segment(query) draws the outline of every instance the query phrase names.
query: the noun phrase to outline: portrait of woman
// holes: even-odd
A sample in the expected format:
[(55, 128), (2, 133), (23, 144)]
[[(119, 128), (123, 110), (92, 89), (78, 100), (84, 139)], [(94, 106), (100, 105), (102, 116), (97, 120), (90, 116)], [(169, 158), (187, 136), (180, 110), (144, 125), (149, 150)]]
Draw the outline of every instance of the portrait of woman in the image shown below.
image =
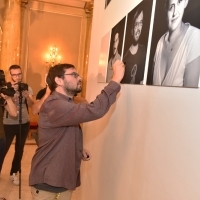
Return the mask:
[[(199, 28), (194, 26), (186, 19), (183, 21), (184, 14), (190, 0), (163, 0), (165, 12), (167, 27), (167, 31), (162, 35), (157, 44), (153, 60), (153, 68), (152, 72), (153, 77), (152, 84), (155, 85), (167, 86), (188, 87), (198, 87), (199, 82), (200, 70), (200, 32)], [(197, 0), (193, 1), (193, 5), (195, 3), (199, 4)]]

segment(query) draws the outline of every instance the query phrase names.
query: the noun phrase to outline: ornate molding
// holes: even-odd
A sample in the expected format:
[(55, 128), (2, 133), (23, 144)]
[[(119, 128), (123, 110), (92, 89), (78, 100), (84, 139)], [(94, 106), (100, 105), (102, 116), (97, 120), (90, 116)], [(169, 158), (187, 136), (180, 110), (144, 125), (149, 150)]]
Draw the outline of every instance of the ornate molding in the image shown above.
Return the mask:
[(21, 0), (21, 7), (26, 8), (26, 4), (27, 5), (29, 0)]
[(84, 9), (86, 14), (89, 16), (87, 17), (91, 17), (93, 13), (93, 11), (94, 1), (92, 0), (90, 2), (86, 2), (85, 5)]

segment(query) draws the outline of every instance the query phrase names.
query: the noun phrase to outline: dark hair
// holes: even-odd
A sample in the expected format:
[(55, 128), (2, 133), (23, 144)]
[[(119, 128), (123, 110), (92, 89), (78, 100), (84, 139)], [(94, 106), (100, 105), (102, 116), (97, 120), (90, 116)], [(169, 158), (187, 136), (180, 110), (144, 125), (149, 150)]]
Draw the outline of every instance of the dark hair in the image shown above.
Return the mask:
[(169, 0), (165, 0), (165, 10), (167, 11), (169, 7)]
[(13, 69), (20, 69), (22, 68), (18, 65), (12, 65), (9, 67), (9, 71)]
[[(169, 9), (169, 0), (165, 0), (165, 4), (164, 7), (166, 16), (167, 18), (167, 13)], [(189, 2), (189, 0), (188, 0), (188, 4)], [(183, 0), (185, 1), (187, 0)], [(185, 11), (185, 8), (184, 9)], [(183, 19), (182, 18), (182, 20), (183, 20)]]
[[(165, 10), (167, 11), (169, 7), (169, 0), (165, 0)], [(189, 3), (189, 0), (188, 1)]]
[(117, 33), (118, 33), (118, 37), (120, 40), (119, 28), (119, 24), (114, 30), (114, 38)]
[(54, 66), (49, 69), (48, 74), (46, 80), (47, 83), (51, 91), (54, 91), (56, 89), (57, 85), (55, 81), (56, 76), (57, 77), (62, 78), (60, 77), (64, 77), (64, 72), (65, 74), (66, 69), (73, 68), (75, 68), (74, 65), (70, 64), (58, 64)]
[[(139, 6), (134, 15), (133, 20), (133, 25), (132, 23), (134, 29), (134, 25), (136, 20), (141, 13), (141, 12), (145, 12), (144, 11), (142, 6)], [(144, 17), (143, 16), (143, 18), (144, 18)]]

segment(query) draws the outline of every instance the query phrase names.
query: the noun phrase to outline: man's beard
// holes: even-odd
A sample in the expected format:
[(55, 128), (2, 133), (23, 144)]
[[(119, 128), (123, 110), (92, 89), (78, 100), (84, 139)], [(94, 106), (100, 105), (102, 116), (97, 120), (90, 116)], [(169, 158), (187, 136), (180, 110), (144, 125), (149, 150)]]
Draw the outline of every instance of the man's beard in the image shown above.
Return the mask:
[(138, 44), (138, 40), (136, 41), (134, 37), (133, 39), (133, 43), (132, 41), (133, 46), (136, 46)]
[(117, 49), (115, 48), (113, 48), (113, 57), (116, 55)]
[(65, 87), (65, 91), (67, 95), (71, 96), (75, 96), (76, 95), (82, 91), (82, 81), (81, 81), (77, 83), (77, 87), (76, 88), (72, 87), (68, 84), (66, 83)]
[(76, 88), (72, 90), (73, 89), (70, 89), (66, 88), (65, 90), (67, 95), (68, 94), (70, 96), (74, 96), (81, 92), (82, 91), (82, 87), (80, 88)]
[(134, 39), (132, 39), (132, 43), (135, 47), (139, 42), (139, 40), (141, 33), (142, 32), (138, 30), (136, 33), (136, 35), (139, 31), (140, 34), (137, 40), (136, 41), (135, 36), (131, 37)]

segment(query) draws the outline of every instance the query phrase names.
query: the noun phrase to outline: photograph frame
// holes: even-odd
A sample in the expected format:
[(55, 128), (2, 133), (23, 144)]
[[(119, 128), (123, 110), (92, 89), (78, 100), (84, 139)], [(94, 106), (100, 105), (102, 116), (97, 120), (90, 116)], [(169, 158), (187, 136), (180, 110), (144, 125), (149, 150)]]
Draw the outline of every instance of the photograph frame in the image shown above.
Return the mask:
[[(180, 84), (177, 80), (175, 83), (175, 74), (173, 79), (171, 82), (161, 78), (160, 83), (157, 82), (154, 73), (157, 73), (154, 68), (155, 56), (160, 54), (156, 53), (158, 42), (162, 44), (162, 43), (158, 41), (162, 39), (160, 38), (166, 34), (167, 34), (168, 30), (167, 20), (167, 16), (165, 4), (166, 0), (157, 0), (155, 9), (153, 25), (153, 29), (151, 41), (150, 53), (148, 69), (147, 76), (147, 85), (155, 86), (168, 87), (190, 88), (198, 88), (199, 86), (199, 80), (195, 79), (197, 81), (196, 82), (195, 86), (191, 84), (192, 85), (188, 85), (185, 80), (187, 80), (183, 77), (185, 76), (185, 70), (183, 71), (184, 75), (180, 76), (181, 79)], [(192, 26), (198, 29), (200, 29), (200, 15), (199, 11), (200, 7), (200, 3), (198, 0), (194, 0), (192, 1), (188, 1), (188, 3), (185, 9), (184, 8), (184, 13), (182, 18), (182, 22), (187, 23), (188, 23)], [(177, 71), (182, 69), (177, 66), (181, 64), (177, 60), (177, 65), (172, 66), (173, 62), (168, 68), (173, 68), (169, 70), (173, 70), (174, 66), (177, 67)], [(168, 73), (167, 76), (173, 76)], [(172, 62), (176, 61), (175, 57)], [(164, 77), (166, 78), (166, 74)]]

